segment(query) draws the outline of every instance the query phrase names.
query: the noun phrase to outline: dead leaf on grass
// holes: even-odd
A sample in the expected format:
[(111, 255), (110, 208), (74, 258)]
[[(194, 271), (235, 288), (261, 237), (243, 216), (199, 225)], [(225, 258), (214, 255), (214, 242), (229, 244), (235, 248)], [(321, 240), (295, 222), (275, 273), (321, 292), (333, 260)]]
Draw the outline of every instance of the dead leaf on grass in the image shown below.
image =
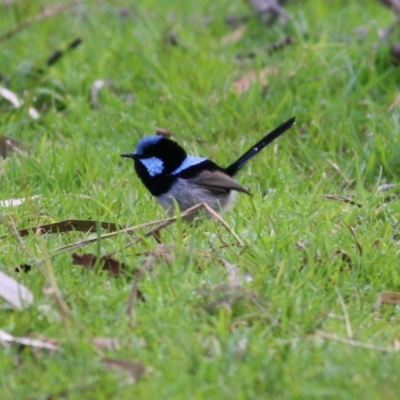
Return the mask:
[(92, 339), (93, 343), (96, 347), (97, 348), (101, 350), (115, 350), (119, 348), (120, 347), (120, 343), (118, 339), (116, 338), (100, 337), (96, 337)]
[(34, 299), (31, 291), (23, 285), (19, 283), (5, 273), (0, 270), (0, 296), (2, 297), (15, 308), (22, 309), (32, 304)]
[(91, 86), (90, 97), (92, 106), (94, 109), (98, 109), (99, 107), (98, 99), (98, 95), (101, 89), (106, 85), (106, 82), (107, 81), (98, 79), (93, 82)]
[(377, 299), (374, 305), (374, 307), (376, 311), (376, 317), (378, 318), (380, 317), (380, 313), (381, 307), (383, 304), (390, 305), (399, 305), (400, 303), (400, 292), (382, 292), (378, 294)]
[(169, 138), (169, 137), (174, 136), (174, 134), (166, 129), (162, 128), (156, 128), (156, 132), (155, 130), (156, 135), (163, 136)]
[[(32, 200), (42, 197), (39, 195), (36, 195), (25, 198), (13, 199), (4, 200), (0, 200), (0, 207), (5, 207), (3, 208), (9, 207), (18, 206), (22, 204), (27, 200)], [(1, 153), (1, 149), (0, 151)]]
[[(18, 109), (24, 104), (22, 100), (20, 100), (16, 94), (10, 90), (4, 87), (0, 86), (0, 96), (11, 103), (16, 109)], [(33, 107), (29, 107), (28, 112), (29, 116), (33, 119), (37, 119), (40, 117), (40, 113)]]
[(272, 68), (267, 67), (257, 72), (254, 70), (249, 71), (240, 78), (233, 82), (233, 86), (235, 90), (236, 90), (238, 94), (242, 94), (247, 92), (253, 84), (259, 82), (261, 87), (264, 89), (268, 86), (268, 81), (267, 76), (272, 75), (277, 75), (277, 68)]
[(72, 264), (82, 266), (89, 269), (93, 269), (96, 264), (100, 265), (102, 270), (109, 272), (113, 277), (119, 277), (127, 274), (130, 268), (125, 264), (115, 259), (111, 256), (107, 255), (99, 257), (93, 254), (88, 253), (81, 255), (74, 253), (72, 255), (73, 260)]
[[(102, 229), (106, 230), (109, 232), (114, 232), (124, 228), (114, 223), (105, 221), (85, 220), (67, 220), (49, 224), (36, 226), (19, 230), (17, 232), (20, 237), (28, 236), (30, 234), (51, 234), (49, 233), (56, 234), (63, 233), (73, 231), (86, 232), (84, 233), (92, 232), (96, 232), (98, 226)], [(2, 235), (0, 238), (1, 239), (9, 235)]]
[(101, 361), (106, 368), (115, 370), (125, 375), (127, 379), (127, 383), (131, 384), (135, 384), (142, 375), (148, 370), (142, 363), (135, 361), (124, 359), (103, 358)]
[(25, 150), (23, 150), (24, 145), (18, 140), (7, 136), (1, 136), (0, 139), (0, 154), (4, 159), (8, 157), (9, 157), (12, 152), (15, 152), (26, 158), (27, 154)]
[(233, 31), (222, 37), (221, 41), (222, 45), (226, 45), (228, 44), (235, 43), (242, 39), (248, 28), (248, 25), (244, 25), (237, 28)]
[(59, 346), (57, 341), (51, 339), (41, 338), (33, 338), (29, 336), (16, 337), (3, 330), (0, 330), (0, 344), (7, 346), (13, 343), (32, 348), (40, 350), (49, 350), (55, 352), (59, 351)]
[(387, 183), (387, 184), (380, 185), (377, 189), (377, 191), (387, 191), (392, 189), (396, 187), (398, 185), (394, 184)]

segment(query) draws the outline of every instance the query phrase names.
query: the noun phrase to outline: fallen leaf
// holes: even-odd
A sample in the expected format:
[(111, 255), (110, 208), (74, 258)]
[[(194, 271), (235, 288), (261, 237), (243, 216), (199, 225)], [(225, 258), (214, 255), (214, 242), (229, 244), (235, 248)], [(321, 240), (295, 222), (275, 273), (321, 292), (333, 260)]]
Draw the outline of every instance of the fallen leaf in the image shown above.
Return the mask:
[(16, 337), (3, 330), (0, 330), (0, 343), (4, 345), (9, 345), (15, 343), (23, 346), (41, 350), (48, 350), (56, 352), (60, 349), (57, 341), (43, 338), (39, 338), (37, 339), (27, 336), (20, 337)]
[[(87, 233), (90, 232), (96, 232), (99, 225), (101, 229), (107, 230), (109, 232), (114, 232), (124, 228), (111, 222), (90, 220), (67, 220), (49, 224), (36, 226), (19, 230), (17, 232), (20, 237), (27, 236), (32, 233), (35, 234), (39, 233), (44, 234), (50, 234), (48, 233), (56, 234), (68, 232), (73, 231), (78, 231)], [(1, 239), (9, 235), (2, 235), (0, 238)]]
[(92, 340), (94, 344), (98, 349), (105, 350), (115, 350), (119, 348), (120, 346), (119, 340), (116, 338), (101, 337), (97, 337)]
[(32, 304), (34, 299), (32, 294), (30, 290), (23, 285), (19, 283), (5, 273), (0, 270), (0, 296), (2, 297), (9, 303), (14, 307), (18, 309), (22, 309)]
[(109, 255), (98, 257), (95, 255), (90, 253), (81, 255), (74, 253), (72, 255), (74, 265), (79, 265), (89, 269), (92, 269), (97, 263), (101, 266), (101, 270), (108, 271), (111, 275), (115, 277), (119, 277), (127, 274), (129, 270), (127, 265), (114, 259), (113, 257)]
[(239, 27), (233, 31), (224, 36), (221, 40), (221, 43), (224, 45), (235, 43), (242, 39), (248, 28), (247, 24)]
[(1, 96), (6, 100), (10, 102), (15, 108), (19, 108), (22, 106), (23, 102), (19, 100), (18, 96), (15, 93), (8, 89), (4, 87), (0, 86), (0, 96)]
[(156, 128), (156, 135), (163, 136), (168, 138), (172, 136), (174, 136), (175, 135), (171, 132), (163, 128)]
[(239, 95), (247, 92), (253, 84), (259, 82), (262, 88), (265, 89), (268, 84), (267, 75), (277, 75), (277, 69), (267, 67), (257, 72), (254, 70), (250, 70), (239, 79), (233, 82), (233, 86)]
[(0, 200), (0, 207), (7, 207), (18, 206), (24, 203), (27, 199), (32, 200), (42, 197), (39, 195), (35, 195), (26, 198), (12, 199), (4, 200)]
[[(10, 102), (16, 109), (18, 109), (23, 105), (23, 101), (19, 99), (17, 95), (15, 93), (8, 89), (4, 87), (0, 86), (0, 96), (1, 96), (6, 100)], [(38, 119), (40, 117), (40, 113), (34, 108), (30, 107), (28, 111), (29, 115), (34, 119)]]
[(104, 358), (100, 361), (109, 369), (113, 369), (125, 374), (127, 378), (127, 383), (131, 384), (135, 384), (142, 375), (146, 371), (146, 367), (142, 363), (125, 359), (120, 359)]
[(378, 315), (379, 316), (380, 311), (381, 307), (383, 304), (390, 305), (399, 305), (400, 303), (400, 292), (382, 292), (378, 294), (377, 299), (374, 305)]
[(22, 145), (22, 144), (19, 140), (6, 136), (1, 136), (0, 139), (0, 154), (3, 158), (7, 158), (13, 150), (19, 153), (24, 156), (26, 156), (26, 154), (22, 149), (21, 151)]
[(358, 203), (353, 200), (353, 199), (343, 196), (337, 195), (324, 194), (320, 196), (322, 197), (320, 198), (324, 198), (338, 201), (348, 203), (354, 205), (355, 205), (360, 208), (361, 208), (364, 206), (360, 203)]
[(387, 184), (380, 185), (377, 189), (377, 191), (387, 191), (391, 189), (396, 187), (398, 185), (394, 184), (387, 183)]
[(98, 97), (99, 91), (106, 85), (106, 81), (104, 80), (95, 80), (91, 86), (90, 96), (91, 100), (92, 107), (95, 109), (97, 109), (99, 108)]

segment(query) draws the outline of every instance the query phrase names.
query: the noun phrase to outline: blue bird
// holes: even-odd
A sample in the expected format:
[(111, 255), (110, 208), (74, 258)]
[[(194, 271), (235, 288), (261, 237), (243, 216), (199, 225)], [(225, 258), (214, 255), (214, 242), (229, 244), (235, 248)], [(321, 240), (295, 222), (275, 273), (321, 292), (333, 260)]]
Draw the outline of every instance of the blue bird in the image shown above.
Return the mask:
[(291, 118), (268, 134), (245, 153), (236, 161), (226, 168), (220, 167), (208, 158), (189, 156), (179, 144), (163, 136), (149, 136), (141, 139), (133, 153), (124, 154), (120, 156), (133, 159), (136, 172), (144, 185), (165, 209), (172, 214), (174, 210), (174, 199), (182, 212), (196, 204), (205, 203), (218, 213), (230, 209), (233, 205), (238, 191), (250, 195), (233, 177), (246, 163), (266, 146), (290, 128), (295, 123), (295, 118)]

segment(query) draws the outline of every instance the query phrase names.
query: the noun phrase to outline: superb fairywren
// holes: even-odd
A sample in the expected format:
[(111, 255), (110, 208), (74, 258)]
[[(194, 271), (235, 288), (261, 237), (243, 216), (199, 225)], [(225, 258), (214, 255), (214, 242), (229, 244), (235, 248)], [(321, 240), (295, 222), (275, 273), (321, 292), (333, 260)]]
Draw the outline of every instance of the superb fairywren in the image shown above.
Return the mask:
[(179, 144), (163, 136), (149, 136), (140, 140), (135, 151), (130, 154), (122, 154), (121, 156), (133, 159), (136, 172), (142, 182), (159, 203), (171, 213), (174, 209), (174, 198), (182, 212), (196, 204), (205, 203), (218, 213), (232, 207), (236, 196), (236, 192), (251, 194), (232, 178), (248, 161), (266, 146), (290, 128), (295, 123), (295, 118), (291, 118), (268, 134), (231, 165), (226, 168), (221, 167), (206, 158), (190, 156)]

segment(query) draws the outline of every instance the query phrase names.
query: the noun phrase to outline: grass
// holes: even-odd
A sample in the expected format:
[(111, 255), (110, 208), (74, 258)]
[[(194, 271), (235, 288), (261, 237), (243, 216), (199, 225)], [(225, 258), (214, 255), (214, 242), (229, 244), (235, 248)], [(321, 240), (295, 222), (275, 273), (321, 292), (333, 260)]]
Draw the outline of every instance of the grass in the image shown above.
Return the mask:
[[(288, 25), (265, 28), (257, 19), (251, 20), (241, 41), (223, 45), (221, 39), (232, 30), (223, 22), (227, 14), (239, 15), (249, 11), (244, 2), (204, 0), (200, 2), (143, 0), (135, 9), (129, 1), (90, 1), (24, 29), (1, 45), (0, 71), (4, 85), (24, 99), (26, 105), (17, 111), (0, 99), (0, 134), (14, 137), (28, 146), (28, 156), (16, 154), (2, 161), (0, 175), (1, 200), (40, 194), (42, 198), (1, 210), (1, 234), (9, 233), (11, 221), (20, 229), (69, 219), (90, 219), (132, 226), (166, 216), (135, 176), (132, 164), (118, 155), (132, 150), (139, 139), (159, 127), (168, 128), (191, 154), (207, 156), (227, 166), (267, 131), (294, 115), (298, 124), (251, 162), (237, 178), (254, 196), (240, 196), (234, 210), (223, 217), (246, 244), (245, 250), (237, 247), (232, 236), (211, 220), (192, 227), (177, 223), (162, 231), (162, 242), (176, 244), (179, 250), (172, 263), (155, 262), (153, 274), (141, 278), (139, 285), (146, 302), (135, 302), (132, 320), (125, 315), (132, 278), (111, 278), (106, 272), (87, 270), (73, 264), (69, 251), (25, 274), (14, 272), (16, 266), (29, 261), (28, 252), (41, 260), (55, 248), (83, 238), (82, 232), (24, 238), (25, 252), (12, 236), (2, 239), (0, 268), (34, 292), (34, 305), (20, 312), (4, 305), (0, 314), (0, 328), (17, 336), (32, 334), (57, 339), (62, 349), (57, 355), (13, 346), (3, 349), (0, 359), (2, 399), (85, 398), (89, 399), (232, 398), (321, 399), (397, 399), (400, 388), (398, 355), (312, 337), (319, 331), (387, 348), (399, 337), (400, 314), (397, 306), (383, 306), (378, 319), (373, 305), (380, 291), (399, 291), (398, 246), (398, 219), (400, 208), (395, 188), (389, 193), (377, 190), (380, 184), (398, 182), (399, 106), (395, 101), (400, 87), (398, 68), (390, 62), (387, 43), (379, 41), (376, 29), (388, 27), (394, 16), (378, 2), (292, 2), (287, 8), (293, 17)], [(144, 251), (155, 247), (153, 238), (125, 250), (128, 238), (121, 235), (78, 250), (100, 255), (116, 251), (115, 257), (133, 268), (141, 268)], [(232, 305), (213, 305), (227, 282), (227, 272), (210, 248), (210, 240), (223, 258), (254, 278), (233, 294), (238, 300)], [(20, 1), (1, 6), (0, 19), (3, 33), (40, 12), (46, 1)], [(124, 379), (101, 364), (100, 357), (138, 360), (150, 369), (135, 386), (124, 384)], [(239, 96), (231, 84), (251, 69), (260, 70), (267, 67), (268, 89), (263, 97), (259, 82)], [(79, 35), (84, 43), (48, 68), (45, 60), (57, 48), (64, 48)], [(99, 350), (92, 345), (90, 337), (112, 337), (121, 341), (118, 350)], [(61, 315), (55, 298), (45, 289), (56, 285), (48, 279), (52, 273), (71, 319)], [(109, 82), (99, 93), (99, 110), (92, 109), (90, 99), (91, 84), (99, 78)], [(294, 36), (295, 44), (267, 53), (265, 47), (287, 35)], [(234, 61), (235, 54), (256, 51), (256, 58), (241, 65)], [(324, 198), (324, 194), (348, 196), (363, 207)], [(28, 116), (27, 108), (34, 104), (43, 115), (36, 121)], [(185, 46), (172, 46), (166, 38), (172, 30)], [(354, 28), (366, 27), (366, 37), (359, 42)], [(348, 227), (352, 227), (362, 249), (362, 255)], [(202, 22), (205, 16), (211, 16), (209, 25)]]

